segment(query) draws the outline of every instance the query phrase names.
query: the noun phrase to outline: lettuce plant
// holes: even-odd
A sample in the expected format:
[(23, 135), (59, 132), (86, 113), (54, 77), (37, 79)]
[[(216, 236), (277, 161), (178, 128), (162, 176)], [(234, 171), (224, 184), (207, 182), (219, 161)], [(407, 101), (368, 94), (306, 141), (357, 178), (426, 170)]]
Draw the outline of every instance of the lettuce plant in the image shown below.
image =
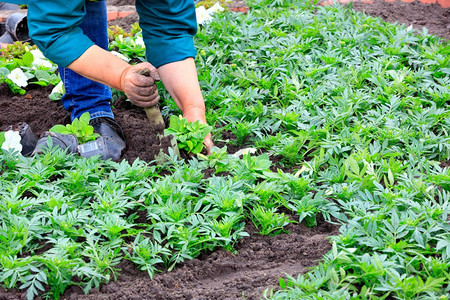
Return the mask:
[(207, 134), (209, 134), (212, 129), (212, 127), (206, 124), (202, 124), (198, 121), (194, 122), (188, 122), (186, 118), (179, 116), (172, 115), (170, 119), (170, 124), (169, 128), (165, 129), (163, 134), (168, 135), (173, 134), (177, 139), (179, 148), (184, 149), (189, 153), (197, 154), (201, 152), (204, 146), (203, 141)]
[(93, 128), (90, 124), (89, 126), (90, 116), (89, 112), (86, 112), (81, 115), (79, 119), (77, 118), (74, 119), (71, 124), (63, 125), (59, 124), (52, 127), (49, 131), (62, 134), (72, 134), (76, 136), (80, 145), (94, 140), (99, 137), (99, 134), (95, 133)]

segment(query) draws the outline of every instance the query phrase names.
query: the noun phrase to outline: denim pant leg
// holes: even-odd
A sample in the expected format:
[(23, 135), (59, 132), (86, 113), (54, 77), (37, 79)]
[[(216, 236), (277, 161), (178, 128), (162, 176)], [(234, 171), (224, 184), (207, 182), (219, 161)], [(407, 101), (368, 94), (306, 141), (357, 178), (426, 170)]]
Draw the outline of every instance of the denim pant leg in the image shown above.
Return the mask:
[[(110, 103), (112, 96), (111, 89), (104, 85), (88, 79), (67, 68), (58, 67), (60, 74), (65, 86), (65, 94), (62, 98), (63, 107), (71, 113), (71, 119), (78, 118), (85, 112), (90, 112), (91, 119), (99, 117), (114, 117), (112, 112)], [(83, 31), (95, 44), (104, 49), (108, 49), (107, 19), (106, 0), (98, 1), (85, 1), (86, 11), (86, 15), (80, 27)]]

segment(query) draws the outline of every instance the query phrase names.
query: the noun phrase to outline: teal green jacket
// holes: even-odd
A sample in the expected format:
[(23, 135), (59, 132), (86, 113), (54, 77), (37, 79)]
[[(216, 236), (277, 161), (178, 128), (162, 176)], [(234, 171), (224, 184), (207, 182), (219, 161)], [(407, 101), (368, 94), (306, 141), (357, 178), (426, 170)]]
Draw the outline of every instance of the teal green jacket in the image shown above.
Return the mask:
[[(139, 15), (139, 23), (143, 33), (143, 37), (146, 47), (147, 60), (156, 67), (172, 62), (183, 60), (187, 57), (196, 57), (196, 50), (193, 43), (193, 37), (197, 30), (194, 0), (136, 0), (136, 9)], [(3, 2), (22, 4), (28, 4), (28, 10), (27, 17), (30, 37), (47, 58), (60, 66), (65, 67), (81, 56), (86, 50), (94, 44), (82, 31), (78, 26), (82, 21), (85, 15), (84, 8), (85, 0), (7, 0)]]

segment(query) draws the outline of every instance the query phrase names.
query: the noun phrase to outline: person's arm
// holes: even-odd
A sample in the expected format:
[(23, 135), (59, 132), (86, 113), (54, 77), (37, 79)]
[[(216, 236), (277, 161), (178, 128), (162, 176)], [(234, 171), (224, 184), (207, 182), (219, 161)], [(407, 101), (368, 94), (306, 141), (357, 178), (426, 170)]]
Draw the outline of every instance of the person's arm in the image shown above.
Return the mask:
[(47, 58), (62, 67), (67, 67), (88, 78), (124, 92), (134, 104), (144, 107), (154, 106), (159, 99), (154, 79), (137, 75), (138, 70), (146, 68), (156, 71), (152, 64), (146, 63), (132, 66), (117, 57), (95, 45), (82, 31), (79, 25), (85, 16), (85, 0), (38, 0), (29, 2), (28, 9), (28, 20), (30, 37)]
[(78, 58), (89, 48), (95, 44), (86, 36), (78, 25), (82, 22), (85, 15), (85, 11), (84, 6), (85, 0), (36, 0), (34, 1), (29, 1), (28, 8), (27, 19), (30, 37), (47, 58), (62, 67), (66, 67), (71, 63)]
[[(188, 58), (184, 60), (166, 64), (158, 68), (158, 72), (165, 87), (171, 95), (177, 105), (181, 110), (186, 119), (191, 122), (200, 121), (200, 123), (207, 124), (205, 113), (205, 106), (203, 97), (199, 85), (195, 63), (193, 58)], [(205, 139), (204, 143), (209, 154), (213, 145), (210, 133)]]
[[(155, 81), (159, 77), (157, 73), (156, 68), (149, 63), (145, 62), (132, 66), (121, 59), (95, 45), (89, 48), (77, 59), (70, 64), (68, 68), (87, 78), (107, 85), (117, 90), (125, 92), (128, 98), (132, 103), (141, 107), (150, 107), (156, 105), (160, 98)], [(149, 69), (153, 76), (147, 77), (139, 74), (138, 72), (145, 68)]]
[[(136, 0), (136, 7), (139, 14), (139, 21), (146, 47), (146, 56), (150, 63), (156, 67), (164, 85), (187, 120), (193, 122), (197, 120), (206, 125), (205, 106), (198, 79), (194, 59), (196, 55), (193, 38), (197, 30), (197, 25), (194, 2), (190, 0)], [(209, 154), (213, 144), (210, 134), (205, 139), (204, 143)]]

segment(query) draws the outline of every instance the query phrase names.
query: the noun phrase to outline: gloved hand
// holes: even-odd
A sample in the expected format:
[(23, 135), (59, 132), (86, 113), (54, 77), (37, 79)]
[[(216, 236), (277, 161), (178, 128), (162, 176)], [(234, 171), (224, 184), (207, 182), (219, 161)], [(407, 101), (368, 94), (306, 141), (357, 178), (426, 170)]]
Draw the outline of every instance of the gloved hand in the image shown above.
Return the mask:
[[(160, 78), (156, 68), (148, 62), (143, 62), (126, 68), (122, 73), (120, 80), (121, 89), (132, 103), (143, 108), (151, 107), (157, 104), (160, 98), (156, 82), (160, 80)], [(150, 72), (150, 77), (141, 72), (147, 68)]]

